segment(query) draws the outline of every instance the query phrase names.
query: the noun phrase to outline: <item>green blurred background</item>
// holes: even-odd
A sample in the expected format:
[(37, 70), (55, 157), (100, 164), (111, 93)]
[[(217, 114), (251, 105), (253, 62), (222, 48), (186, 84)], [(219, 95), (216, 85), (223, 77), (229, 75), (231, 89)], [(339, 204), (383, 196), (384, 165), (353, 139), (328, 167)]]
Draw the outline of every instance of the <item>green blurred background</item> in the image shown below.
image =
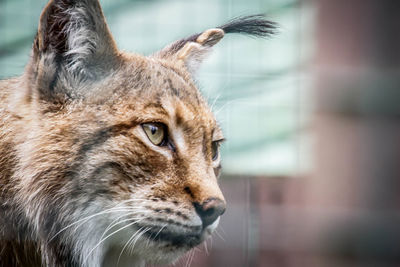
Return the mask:
[[(162, 0), (101, 0), (108, 23), (120, 49), (148, 55), (158, 50), (173, 41), (222, 24), (236, 16), (262, 13), (280, 25), (279, 34), (267, 40), (262, 40), (236, 35), (227, 36), (217, 47), (202, 67), (197, 77), (198, 86), (208, 100), (219, 120), (228, 140), (222, 148), (224, 175), (245, 175), (258, 176), (273, 175), (296, 176), (307, 171), (310, 165), (309, 150), (310, 144), (307, 132), (307, 122), (311, 105), (307, 88), (311, 78), (304, 67), (310, 59), (312, 52), (311, 38), (312, 30), (313, 10), (311, 5), (299, 5), (298, 0)], [(20, 75), (29, 57), (31, 45), (37, 26), (39, 15), (47, 1), (19, 0), (0, 0), (0, 79)]]

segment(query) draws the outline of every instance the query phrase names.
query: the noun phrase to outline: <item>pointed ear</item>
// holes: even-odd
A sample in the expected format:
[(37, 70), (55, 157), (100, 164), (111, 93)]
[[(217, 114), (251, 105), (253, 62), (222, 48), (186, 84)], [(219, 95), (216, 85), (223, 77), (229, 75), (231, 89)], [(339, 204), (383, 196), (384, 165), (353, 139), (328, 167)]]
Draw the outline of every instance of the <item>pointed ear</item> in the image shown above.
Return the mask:
[(115, 62), (117, 56), (118, 50), (106, 24), (105, 19), (98, 0), (51, 0), (44, 9), (40, 18), (39, 26), (33, 47), (31, 67), (36, 75), (39, 88), (38, 89), (43, 91), (57, 89), (61, 90), (63, 86), (58, 82), (65, 81), (82, 81), (95, 78), (109, 69)]
[(221, 40), (224, 36), (224, 30), (217, 28), (209, 29), (199, 34), (194, 35), (188, 38), (176, 41), (158, 52), (155, 56), (169, 60), (173, 60), (182, 65), (191, 73), (194, 74), (197, 70), (202, 62), (205, 58), (211, 51), (211, 48)]
[(211, 48), (223, 38), (225, 34), (232, 33), (239, 33), (259, 37), (267, 37), (275, 33), (278, 25), (273, 22), (266, 20), (263, 15), (252, 15), (250, 16), (238, 17), (219, 27), (207, 30), (199, 34), (196, 34), (184, 39), (179, 40), (169, 45), (154, 55), (157, 57), (169, 60), (173, 60), (184, 66), (190, 73), (194, 74), (197, 70), (204, 59), (211, 51)]

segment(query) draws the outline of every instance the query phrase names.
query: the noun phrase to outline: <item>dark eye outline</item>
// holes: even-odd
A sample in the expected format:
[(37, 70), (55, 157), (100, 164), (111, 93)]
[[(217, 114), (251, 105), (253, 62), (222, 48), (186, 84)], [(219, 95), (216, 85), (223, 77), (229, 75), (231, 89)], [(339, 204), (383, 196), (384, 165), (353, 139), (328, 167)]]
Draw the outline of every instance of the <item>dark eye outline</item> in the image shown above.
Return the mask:
[[(149, 123), (145, 123), (141, 124), (142, 128), (150, 142), (155, 145), (160, 147), (168, 145), (168, 129), (166, 125), (162, 123), (158, 122), (147, 122)], [(145, 127), (147, 127), (148, 126), (153, 127), (157, 127), (163, 129), (163, 137), (162, 141), (158, 144), (154, 143), (150, 138), (147, 133)]]
[(224, 140), (225, 139), (221, 139), (221, 140), (212, 141), (211, 146), (211, 157), (213, 161), (216, 161), (219, 157), (219, 148), (221, 144)]

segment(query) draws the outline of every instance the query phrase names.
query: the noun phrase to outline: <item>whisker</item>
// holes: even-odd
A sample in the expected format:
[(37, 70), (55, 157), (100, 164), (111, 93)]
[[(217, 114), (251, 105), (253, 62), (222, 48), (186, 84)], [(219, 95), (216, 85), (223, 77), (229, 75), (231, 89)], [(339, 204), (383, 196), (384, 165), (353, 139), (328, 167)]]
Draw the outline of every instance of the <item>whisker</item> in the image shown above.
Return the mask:
[(145, 218), (141, 218), (143, 219), (137, 220), (122, 227), (108, 235), (102, 239), (91, 249), (86, 257), (85, 256), (84, 262), (86, 262), (93, 251), (102, 243), (107, 239), (113, 235), (123, 230), (124, 229), (133, 225), (144, 219)]
[(149, 243), (152, 239), (154, 242), (157, 237), (161, 232), (168, 224), (169, 223), (165, 223), (155, 235), (153, 238), (151, 235), (146, 244), (147, 248), (149, 245)]
[(187, 264), (189, 257), (190, 251), (186, 253), (182, 259), (182, 266), (185, 267), (187, 266)]
[(213, 111), (215, 105), (218, 100), (222, 94), (223, 93), (219, 93), (213, 101), (213, 102), (210, 107), (211, 111)]
[(217, 232), (216, 231), (216, 235), (225, 242), (226, 242), (226, 241), (222, 235)]
[(226, 242), (225, 238), (216, 230), (215, 229), (215, 234), (222, 240), (225, 242)]
[(114, 208), (106, 210), (88, 216), (81, 219), (66, 226), (60, 230), (51, 238), (50, 238), (48, 242), (50, 242), (57, 236), (64, 231), (73, 226), (77, 224), (81, 224), (77, 226), (76, 226), (75, 230), (92, 218), (105, 214), (121, 211), (126, 211), (129, 209), (125, 208)]
[(190, 267), (191, 264), (193, 260), (195, 254), (195, 250), (193, 248), (190, 252), (189, 259), (186, 265), (186, 267)]
[[(121, 224), (125, 222), (134, 220), (135, 218), (133, 217), (131, 217), (123, 220), (117, 221), (117, 219), (112, 222), (104, 231), (102, 235), (100, 236), (100, 240), (106, 235), (108, 231), (117, 225)], [(123, 217), (131, 216), (133, 214), (125, 214), (125, 215), (118, 217), (118, 219), (122, 218)]]
[(214, 112), (215, 116), (217, 116), (221, 110), (230, 105), (241, 100), (242, 99), (236, 99), (228, 101), (222, 105), (219, 109)]
[(187, 258), (184, 264), (184, 267), (187, 267), (190, 260), (190, 255), (191, 257), (192, 250), (187, 253)]
[(126, 248), (132, 240), (144, 227), (142, 227), (134, 233), (128, 240), (122, 249), (119, 255), (117, 262), (117, 267), (119, 264), (119, 263), (124, 251), (125, 251)]
[(120, 206), (127, 203), (139, 201), (149, 201), (146, 199), (128, 199), (118, 203), (113, 207), (106, 209), (94, 214), (90, 215), (68, 225), (63, 228), (57, 232), (54, 236), (50, 238), (48, 242), (50, 242), (57, 236), (64, 231), (73, 226), (82, 222), (82, 224), (77, 226), (75, 230), (82, 225), (88, 220), (95, 217), (105, 214), (120, 211), (125, 211), (125, 209), (129, 209), (129, 207), (118, 207)]
[(124, 219), (124, 220), (118, 222), (118, 220), (119, 220), (124, 217), (131, 216), (131, 217), (136, 214), (131, 212), (133, 212), (138, 210), (142, 211), (141, 212), (137, 214), (143, 215), (150, 212), (146, 211), (142, 210), (144, 209), (136, 209), (132, 208), (128, 210), (130, 212), (126, 214), (124, 214), (118, 217), (109, 224), (109, 225), (105, 230), (100, 238), (101, 240), (104, 236), (110, 229), (119, 224), (133, 219), (133, 218)]
[(133, 253), (134, 249), (136, 243), (142, 235), (151, 229), (151, 227), (147, 227), (147, 228), (136, 236), (134, 241), (132, 245), (131, 244), (130, 252)]
[(191, 259), (189, 267), (191, 264), (192, 264), (194, 259), (195, 259), (195, 254), (196, 256), (197, 251), (199, 251), (199, 250), (195, 248)]
[(222, 226), (223, 225), (219, 226), (218, 230), (220, 230), (223, 235), (226, 235), (226, 233), (223, 228)]
[(155, 239), (161, 232), (168, 224), (169, 223), (165, 223), (156, 234), (153, 239), (154, 241)]
[(208, 252), (207, 244), (208, 240), (204, 241), (206, 242), (203, 242), (205, 250), (207, 257), (209, 254), (209, 250)]

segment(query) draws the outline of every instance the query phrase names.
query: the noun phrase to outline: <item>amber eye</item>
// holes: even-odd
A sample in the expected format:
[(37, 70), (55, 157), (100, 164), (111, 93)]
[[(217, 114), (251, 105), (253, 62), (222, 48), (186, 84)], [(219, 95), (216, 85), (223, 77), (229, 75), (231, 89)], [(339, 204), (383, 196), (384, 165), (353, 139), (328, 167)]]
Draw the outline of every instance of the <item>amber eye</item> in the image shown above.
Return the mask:
[(218, 141), (213, 141), (211, 145), (212, 155), (212, 160), (214, 161), (218, 159), (219, 152), (219, 148), (220, 142)]
[(159, 123), (145, 123), (143, 124), (142, 125), (143, 129), (146, 134), (151, 142), (155, 145), (160, 146), (164, 145), (166, 142), (166, 133), (167, 133), (165, 124)]

